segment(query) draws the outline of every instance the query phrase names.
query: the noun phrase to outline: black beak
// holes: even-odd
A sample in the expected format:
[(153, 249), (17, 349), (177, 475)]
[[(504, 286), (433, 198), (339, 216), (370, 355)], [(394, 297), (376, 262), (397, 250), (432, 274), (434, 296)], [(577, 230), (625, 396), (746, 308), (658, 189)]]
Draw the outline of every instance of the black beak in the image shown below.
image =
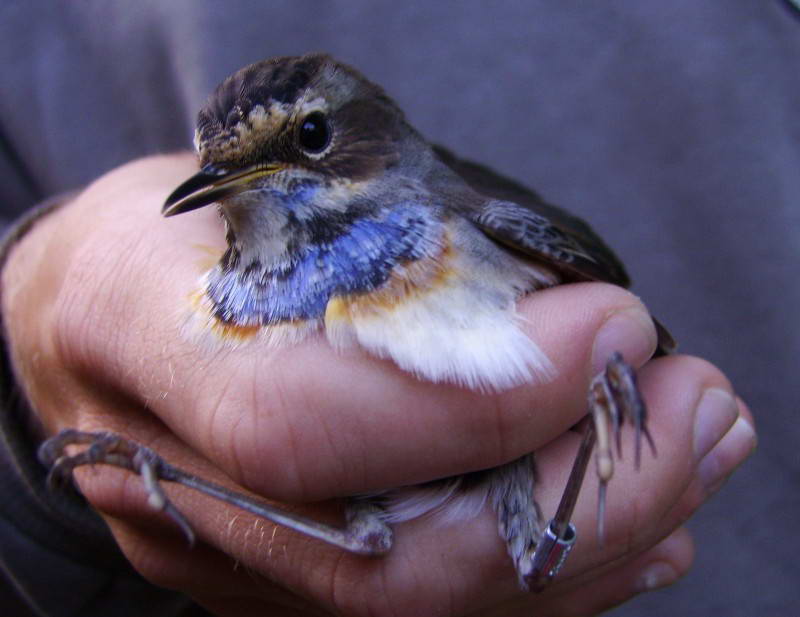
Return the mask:
[(257, 165), (238, 170), (219, 172), (205, 168), (178, 186), (167, 198), (162, 208), (162, 214), (166, 217), (191, 211), (211, 204), (231, 196), (248, 190), (252, 181), (258, 178), (274, 174), (284, 168), (277, 165)]

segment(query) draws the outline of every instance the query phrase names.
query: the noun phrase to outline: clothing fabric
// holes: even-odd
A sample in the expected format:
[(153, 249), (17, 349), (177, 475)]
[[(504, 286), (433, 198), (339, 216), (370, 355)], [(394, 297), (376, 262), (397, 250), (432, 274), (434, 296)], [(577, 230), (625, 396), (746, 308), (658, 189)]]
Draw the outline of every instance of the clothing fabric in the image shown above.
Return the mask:
[[(0, 8), (0, 59), (4, 68), (0, 107), (0, 213), (8, 223), (48, 197), (80, 187), (122, 163), (147, 154), (190, 147), (195, 115), (215, 84), (242, 65), (267, 57), (323, 50), (359, 68), (397, 100), (417, 128), (431, 140), (514, 177), (589, 221), (627, 263), (636, 291), (679, 339), (682, 351), (706, 357), (722, 368), (757, 415), (761, 450), (690, 523), (698, 542), (697, 564), (685, 580), (666, 590), (644, 595), (611, 613), (616, 616), (779, 615), (795, 610), (800, 499), (795, 480), (800, 473), (797, 381), (800, 230), (800, 72), (800, 11), (792, 0), (560, 3), (532, 0), (500, 3), (410, 0), (400, 3), (277, 0), (271, 3), (143, 0), (139, 2), (4, 2)], [(180, 615), (200, 610), (179, 594), (152, 587), (130, 569), (101, 522), (76, 495), (47, 493), (26, 420), (25, 402), (16, 395), (7, 357), (3, 359), (0, 452), (0, 601), (21, 616)]]

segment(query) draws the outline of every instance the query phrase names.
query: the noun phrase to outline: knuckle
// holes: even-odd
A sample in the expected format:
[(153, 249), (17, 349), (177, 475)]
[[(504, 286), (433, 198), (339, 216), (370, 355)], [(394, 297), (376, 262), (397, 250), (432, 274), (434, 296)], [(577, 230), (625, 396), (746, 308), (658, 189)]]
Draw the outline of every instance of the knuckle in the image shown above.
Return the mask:
[(265, 378), (257, 362), (248, 362), (246, 358), (231, 364), (227, 358), (222, 369), (214, 361), (199, 374), (192, 375), (191, 382), (196, 385), (195, 393), (191, 394), (194, 429), (201, 437), (212, 459), (218, 461), (237, 482), (268, 497), (295, 501), (305, 499), (304, 475), (301, 463), (307, 462), (309, 436), (302, 426), (304, 413), (301, 400), (295, 395), (288, 395), (269, 377)]

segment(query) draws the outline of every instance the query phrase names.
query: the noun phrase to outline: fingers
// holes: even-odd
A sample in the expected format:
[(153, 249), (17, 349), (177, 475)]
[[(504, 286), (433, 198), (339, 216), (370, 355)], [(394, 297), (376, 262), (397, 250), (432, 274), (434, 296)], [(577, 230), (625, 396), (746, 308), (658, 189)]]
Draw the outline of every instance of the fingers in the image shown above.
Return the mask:
[[(580, 540), (554, 586), (540, 596), (520, 596), (508, 557), (497, 536), (495, 515), (488, 511), (475, 520), (443, 527), (429, 517), (398, 526), (394, 549), (382, 559), (366, 559), (348, 554), (246, 515), (235, 513), (223, 505), (179, 488), (169, 492), (180, 508), (190, 514), (199, 537), (261, 575), (281, 580), (285, 585), (330, 610), (354, 615), (376, 613), (389, 609), (414, 615), (438, 605), (444, 614), (461, 614), (500, 603), (527, 614), (539, 606), (545, 614), (590, 614), (595, 609), (611, 606), (634, 594), (681, 576), (691, 563), (691, 544), (685, 536), (659, 545), (720, 485), (720, 474), (725, 477), (751, 451), (754, 444), (749, 412), (744, 406), (725, 399), (730, 385), (713, 366), (694, 358), (679, 356), (652, 361), (640, 373), (640, 384), (650, 409), (651, 429), (660, 451), (657, 459), (644, 457), (641, 471), (635, 472), (629, 455), (618, 465), (609, 489), (605, 545), (596, 538), (596, 481), (591, 477), (578, 503), (575, 518)], [(80, 483), (94, 503), (116, 515), (159, 518), (145, 509), (140, 482), (135, 478), (122, 482), (105, 474), (83, 473)], [(546, 517), (553, 512), (580, 438), (569, 432), (545, 447), (538, 455), (541, 482), (538, 494)], [(340, 520), (336, 507), (320, 504), (300, 508), (305, 515), (335, 523)], [(158, 443), (165, 451), (181, 447), (168, 432)], [(718, 473), (705, 477), (699, 471), (710, 459)], [(200, 459), (196, 461), (203, 474), (214, 469)], [(112, 486), (122, 493), (114, 496)], [(647, 548), (658, 544), (654, 553)]]
[(559, 372), (554, 380), (486, 397), (458, 387), (423, 383), (389, 363), (354, 349), (338, 354), (317, 336), (298, 345), (275, 349), (260, 340), (244, 341), (234, 348), (223, 344), (212, 334), (199, 335), (189, 327), (201, 276), (224, 250), (224, 232), (217, 213), (209, 208), (167, 220), (159, 216), (162, 201), (175, 185), (194, 170), (191, 157), (162, 157), (140, 161), (113, 172), (90, 188), (70, 211), (62, 235), (69, 240), (63, 256), (52, 261), (70, 264), (60, 281), (54, 337), (58, 357), (81, 377), (76, 388), (92, 388), (100, 426), (84, 419), (77, 422), (82, 429), (121, 429), (129, 419), (108, 417), (108, 392), (122, 392), (157, 414), (170, 429), (245, 486), (278, 499), (309, 500), (410, 483), (499, 464), (544, 445), (584, 415), (588, 380), (599, 370), (612, 350), (622, 350), (634, 365), (642, 364), (655, 346), (654, 330), (639, 301), (626, 291), (609, 285), (587, 284), (560, 287), (531, 295), (519, 305), (524, 328), (550, 358)]

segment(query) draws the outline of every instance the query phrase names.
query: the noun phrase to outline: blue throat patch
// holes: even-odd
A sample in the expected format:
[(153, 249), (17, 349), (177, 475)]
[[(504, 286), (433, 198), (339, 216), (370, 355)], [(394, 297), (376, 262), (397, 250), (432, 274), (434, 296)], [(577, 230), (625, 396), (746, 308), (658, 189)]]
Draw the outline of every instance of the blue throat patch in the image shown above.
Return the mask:
[(356, 219), (331, 241), (299, 247), (293, 260), (272, 269), (242, 263), (238, 268), (227, 272), (218, 266), (209, 275), (207, 293), (213, 304), (216, 316), (223, 322), (240, 326), (271, 325), (286, 321), (322, 318), (332, 296), (364, 293), (377, 289), (387, 280), (395, 266), (438, 254), (441, 249), (442, 224), (434, 217), (430, 207), (414, 202), (401, 202), (375, 214)]

